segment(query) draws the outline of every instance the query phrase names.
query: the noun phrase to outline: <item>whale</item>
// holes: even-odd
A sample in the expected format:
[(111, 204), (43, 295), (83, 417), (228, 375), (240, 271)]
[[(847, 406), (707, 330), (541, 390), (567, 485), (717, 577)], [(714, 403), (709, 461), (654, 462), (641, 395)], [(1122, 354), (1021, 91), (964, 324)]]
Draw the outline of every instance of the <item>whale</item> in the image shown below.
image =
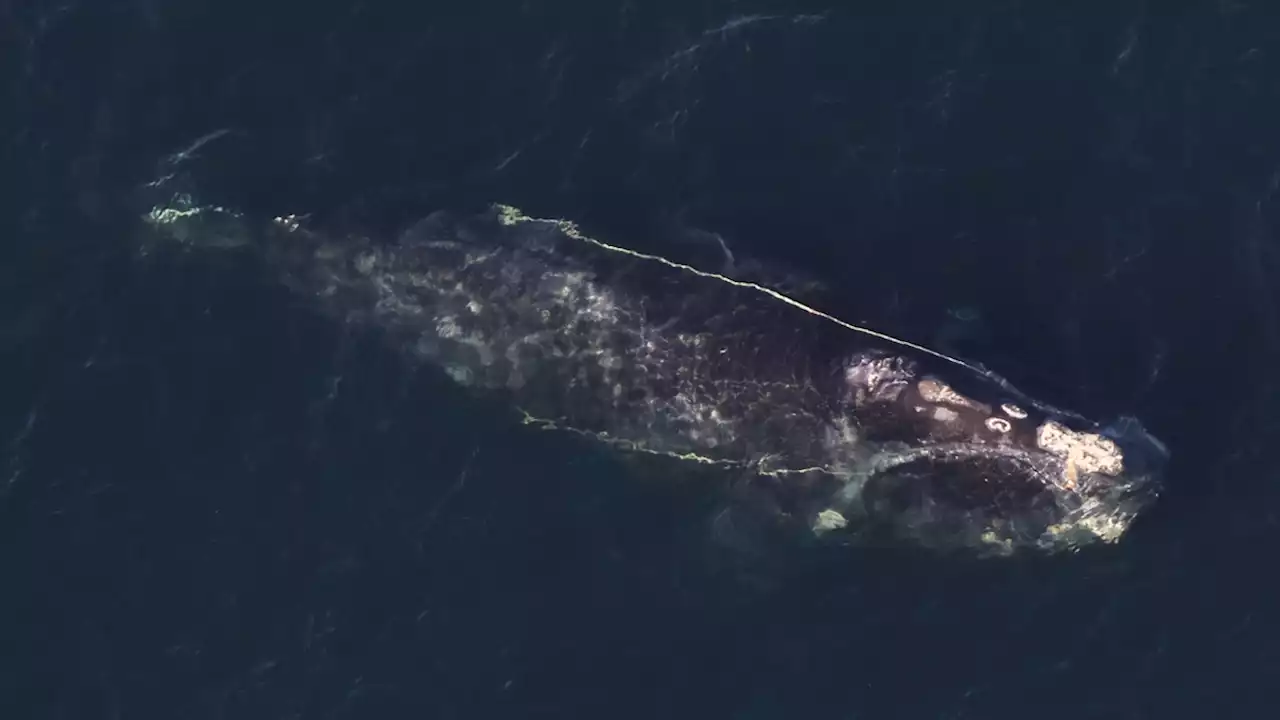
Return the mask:
[(766, 497), (769, 519), (817, 542), (964, 552), (984, 557), (1059, 553), (1118, 542), (1158, 495), (1170, 451), (1132, 415), (1099, 422), (1036, 399), (981, 365), (854, 323), (752, 278), (734, 277), (725, 262), (704, 268), (593, 236), (568, 219), (534, 217), (503, 203), (469, 214), (437, 209), (387, 237), (329, 231), (294, 213), (260, 217), (200, 200), (189, 191), (164, 194), (142, 214), (141, 253), (198, 257), (218, 253), (247, 253), (278, 282), (336, 323), (377, 328), (407, 359), (430, 366), (469, 392), (500, 398), (516, 422), (540, 431), (568, 434), (629, 457), (749, 478), (756, 498)]

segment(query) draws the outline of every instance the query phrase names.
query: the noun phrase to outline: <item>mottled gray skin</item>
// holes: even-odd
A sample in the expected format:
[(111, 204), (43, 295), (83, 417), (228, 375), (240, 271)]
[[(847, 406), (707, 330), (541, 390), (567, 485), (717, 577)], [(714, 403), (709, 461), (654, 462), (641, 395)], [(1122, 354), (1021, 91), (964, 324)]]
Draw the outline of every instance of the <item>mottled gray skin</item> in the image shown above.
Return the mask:
[(289, 216), (256, 224), (222, 208), (202, 208), (181, 200), (157, 208), (148, 217), (153, 239), (195, 249), (253, 248), (288, 286), (340, 321), (381, 327), (414, 358), (439, 367), (462, 386), (506, 396), (528, 423), (581, 434), (629, 452), (749, 471), (790, 496), (777, 512), (821, 535), (892, 537), (930, 547), (969, 548), (983, 554), (1006, 554), (1020, 547), (1055, 550), (1119, 538), (1139, 509), (1152, 498), (1163, 449), (1130, 418), (1108, 435), (1088, 421), (1032, 400), (990, 374), (933, 352), (840, 322), (767, 289), (592, 240), (567, 222), (531, 219), (501, 205), (475, 218), (433, 214), (391, 242), (323, 235)]

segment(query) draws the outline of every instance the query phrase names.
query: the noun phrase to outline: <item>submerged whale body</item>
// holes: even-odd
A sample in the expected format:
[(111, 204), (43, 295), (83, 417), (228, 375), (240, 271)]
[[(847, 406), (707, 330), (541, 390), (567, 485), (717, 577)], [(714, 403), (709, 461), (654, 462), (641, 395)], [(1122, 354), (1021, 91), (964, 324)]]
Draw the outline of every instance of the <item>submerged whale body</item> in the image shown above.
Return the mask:
[(841, 321), (771, 288), (593, 239), (568, 221), (535, 219), (501, 204), (477, 216), (430, 215), (391, 241), (325, 235), (292, 216), (255, 221), (227, 208), (203, 206), (179, 194), (147, 213), (148, 249), (162, 245), (207, 252), (249, 248), (290, 288), (336, 319), (381, 327), (413, 357), (439, 367), (461, 386), (504, 395), (530, 426), (575, 433), (632, 455), (736, 472), (755, 478), (776, 520), (811, 536), (854, 542), (894, 543), (1003, 556), (1021, 550), (1052, 552), (1117, 541), (1156, 495), (1167, 451), (1131, 417), (1104, 426), (1030, 398), (988, 371), (923, 347)]

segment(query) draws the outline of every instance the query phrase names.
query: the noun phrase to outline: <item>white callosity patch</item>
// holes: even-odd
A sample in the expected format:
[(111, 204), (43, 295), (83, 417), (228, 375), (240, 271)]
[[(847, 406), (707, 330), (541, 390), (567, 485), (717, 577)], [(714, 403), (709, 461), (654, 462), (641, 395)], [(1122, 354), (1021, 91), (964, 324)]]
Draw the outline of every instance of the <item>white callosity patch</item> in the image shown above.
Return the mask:
[(1113, 477), (1122, 474), (1124, 470), (1124, 459), (1121, 451), (1114, 441), (1102, 435), (1095, 433), (1074, 431), (1056, 422), (1050, 420), (1041, 424), (1037, 431), (1037, 443), (1039, 447), (1068, 461), (1074, 468), (1076, 472), (1089, 473), (1101, 473)]
[(959, 420), (959, 414), (952, 409), (941, 406), (931, 406), (933, 407), (922, 408), (931, 413), (933, 420), (940, 423), (949, 424), (954, 423)]
[(1020, 419), (1024, 419), (1028, 417), (1028, 413), (1019, 406), (1009, 403), (1004, 403), (1000, 406), (1002, 412), (1011, 418)]
[(1003, 418), (993, 416), (986, 419), (984, 423), (986, 427), (995, 432), (1002, 433), (1007, 433), (1012, 430), (1012, 426), (1010, 422)]
[(934, 378), (924, 378), (917, 384), (917, 388), (922, 398), (929, 402), (974, 410), (986, 414), (990, 414), (990, 409), (985, 405), (975, 401), (957, 392), (946, 384)]
[(831, 509), (827, 509), (819, 512), (816, 516), (811, 528), (815, 534), (819, 535), (838, 530), (844, 529), (848, 524), (848, 520), (843, 514)]
[(910, 362), (901, 357), (874, 353), (863, 353), (854, 356), (845, 366), (845, 379), (851, 393), (854, 404), (860, 406), (872, 403), (893, 402), (915, 377), (915, 371)]

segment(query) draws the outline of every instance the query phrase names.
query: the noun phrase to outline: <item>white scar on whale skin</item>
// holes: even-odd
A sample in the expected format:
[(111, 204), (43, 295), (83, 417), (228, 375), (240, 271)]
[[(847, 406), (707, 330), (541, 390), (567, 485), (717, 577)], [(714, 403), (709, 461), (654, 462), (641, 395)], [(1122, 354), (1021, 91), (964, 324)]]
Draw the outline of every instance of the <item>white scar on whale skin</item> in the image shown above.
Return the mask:
[(686, 264), (675, 262), (661, 256), (648, 254), (607, 243), (583, 234), (575, 223), (560, 219), (544, 219), (529, 217), (514, 207), (500, 204), (495, 206), (499, 213), (500, 223), (510, 226), (526, 222), (552, 225), (569, 237), (609, 251), (663, 264), (698, 276), (717, 280), (730, 285), (759, 292), (812, 315), (825, 319), (847, 329), (924, 353), (983, 375), (989, 375), (987, 371), (956, 358), (908, 341), (847, 322), (770, 288), (753, 282), (737, 280), (718, 273), (708, 272)]
[(907, 340), (853, 324), (806, 304), (772, 288), (753, 282), (734, 279), (725, 275), (704, 270), (660, 256), (641, 252), (602, 241), (582, 233), (576, 223), (562, 219), (534, 218), (509, 205), (498, 203), (493, 205), (500, 223), (509, 227), (524, 223), (549, 225), (561, 231), (565, 236), (607, 251), (661, 264), (700, 277), (716, 280), (732, 286), (760, 293), (816, 317), (821, 318), (843, 328), (931, 356), (974, 373), (998, 385), (1001, 389), (1014, 395), (1028, 404), (1047, 412), (1081, 420), (1086, 419), (1078, 413), (1037, 400), (1029, 396), (1000, 375), (986, 368)]

